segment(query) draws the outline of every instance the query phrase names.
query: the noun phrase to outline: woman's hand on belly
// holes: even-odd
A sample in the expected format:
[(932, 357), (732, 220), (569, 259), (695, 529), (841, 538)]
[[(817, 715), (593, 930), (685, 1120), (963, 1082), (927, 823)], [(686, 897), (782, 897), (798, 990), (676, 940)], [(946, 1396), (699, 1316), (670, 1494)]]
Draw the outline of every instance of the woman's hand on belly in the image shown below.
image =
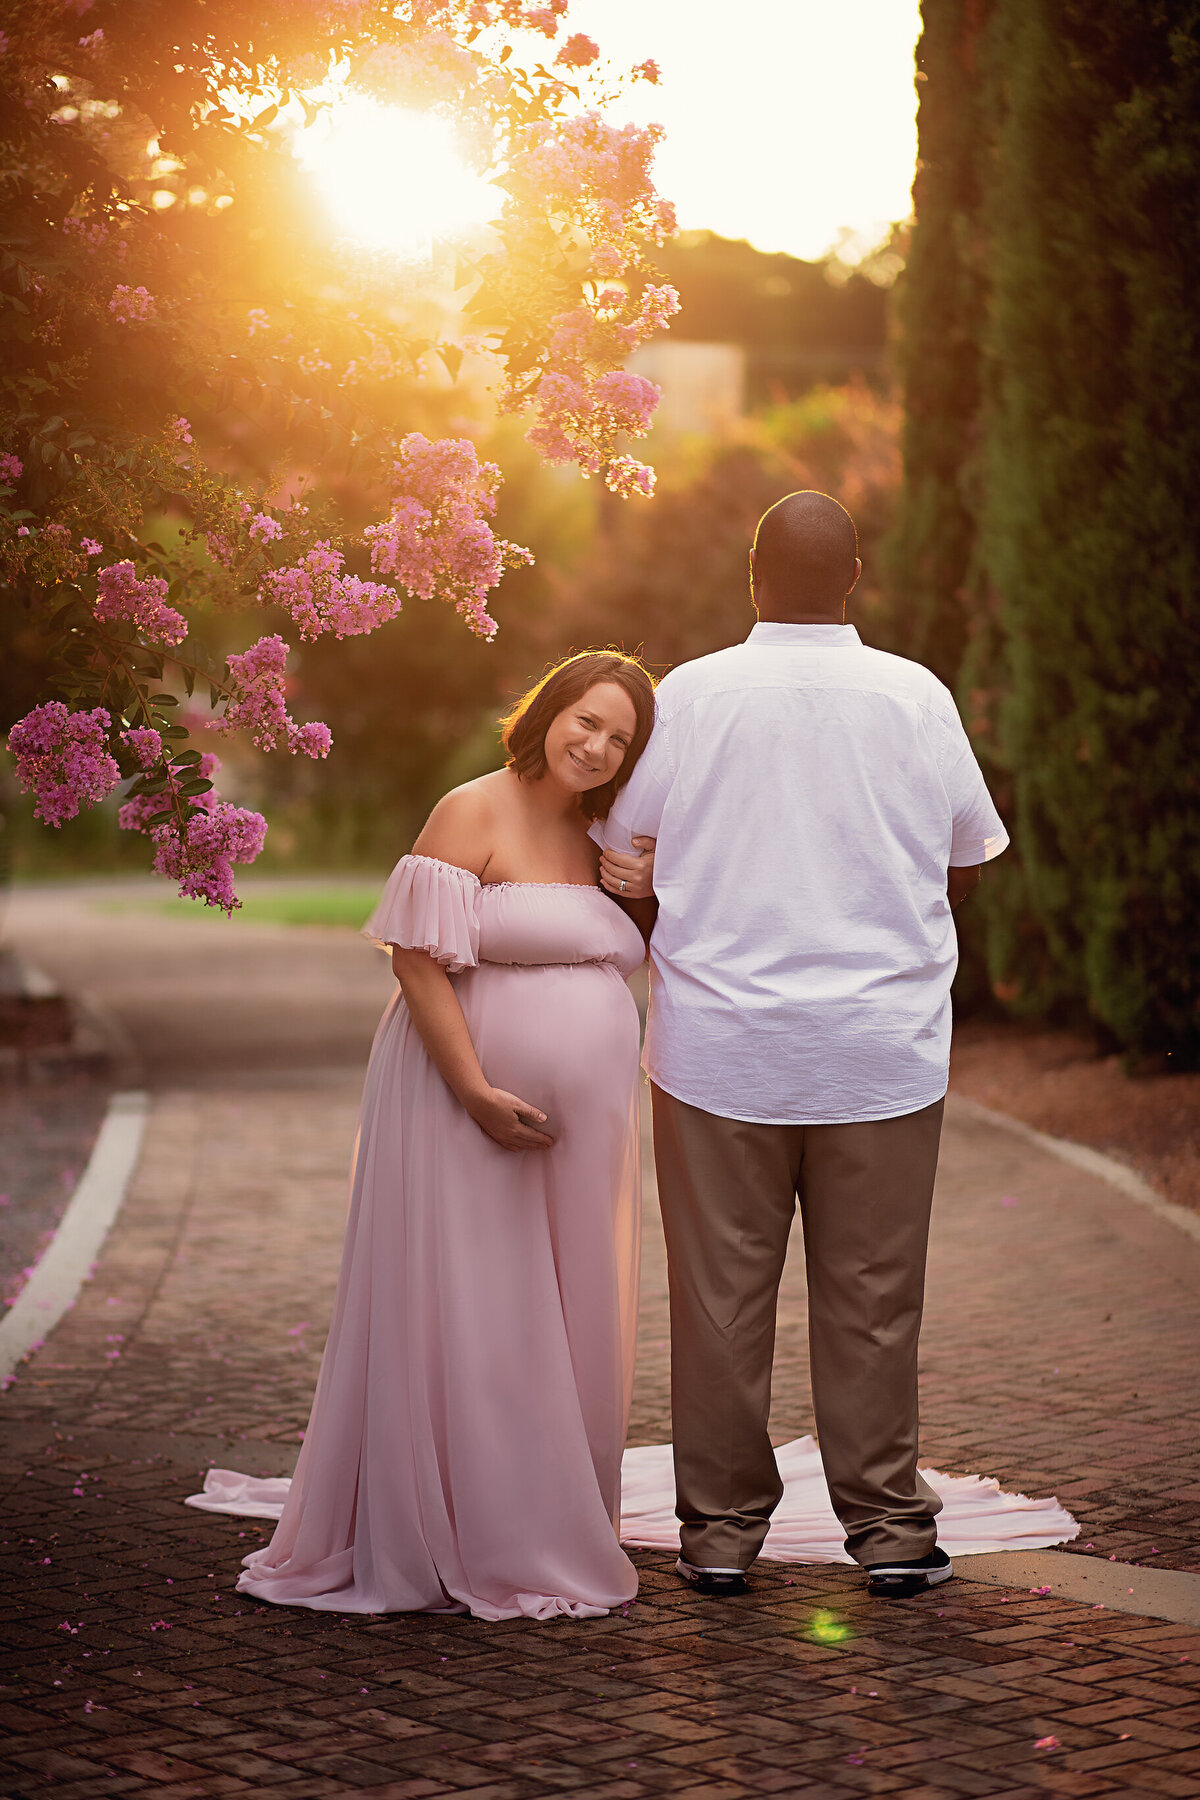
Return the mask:
[(552, 1147), (556, 1139), (536, 1128), (546, 1123), (547, 1114), (513, 1094), (498, 1088), (487, 1088), (465, 1102), (468, 1112), (482, 1130), (505, 1150), (518, 1151)]

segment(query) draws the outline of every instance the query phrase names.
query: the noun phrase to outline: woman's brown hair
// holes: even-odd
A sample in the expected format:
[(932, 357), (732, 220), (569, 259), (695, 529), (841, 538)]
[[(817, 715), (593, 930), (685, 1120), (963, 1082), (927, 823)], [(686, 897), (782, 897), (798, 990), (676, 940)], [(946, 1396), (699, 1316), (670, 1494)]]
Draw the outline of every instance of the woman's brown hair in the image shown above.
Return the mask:
[(508, 754), (508, 763), (522, 779), (535, 780), (546, 772), (545, 740), (550, 724), (561, 712), (576, 704), (592, 686), (611, 681), (623, 689), (633, 704), (637, 725), (617, 773), (608, 782), (580, 794), (581, 810), (589, 820), (604, 819), (647, 744), (654, 724), (653, 681), (638, 659), (615, 650), (578, 652), (553, 667), (516, 702), (501, 722), (503, 744)]

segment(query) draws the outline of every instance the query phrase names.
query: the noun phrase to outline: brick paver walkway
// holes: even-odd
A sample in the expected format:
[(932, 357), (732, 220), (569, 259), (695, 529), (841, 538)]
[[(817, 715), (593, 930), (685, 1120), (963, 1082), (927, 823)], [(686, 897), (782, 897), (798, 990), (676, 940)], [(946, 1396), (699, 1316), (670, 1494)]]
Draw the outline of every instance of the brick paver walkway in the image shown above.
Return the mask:
[[(866, 1601), (854, 1571), (761, 1565), (748, 1599), (707, 1604), (680, 1587), (665, 1556), (639, 1552), (640, 1598), (607, 1620), (551, 1626), (403, 1616), (365, 1620), (269, 1608), (233, 1593), (238, 1557), (264, 1536), (255, 1522), (200, 1515), (179, 1504), (211, 1459), (263, 1473), (287, 1470), (305, 1420), (336, 1271), (359, 1076), (346, 1055), (319, 1066), (320, 1033), (306, 1020), (296, 1060), (258, 1018), (253, 1059), (230, 1040), (224, 1077), (206, 1014), (207, 1085), (189, 1078), (187, 1045), (166, 1046), (142, 1163), (91, 1285), (0, 1403), (8, 1646), (0, 1663), (0, 1794), (317, 1797), (471, 1795), (474, 1800), (528, 1800), (540, 1795), (731, 1797), (745, 1795), (1200, 1795), (1200, 1630), (961, 1580), (906, 1606)], [(1091, 1554), (1159, 1566), (1200, 1568), (1200, 1371), (1195, 1326), (1200, 1246), (1095, 1180), (996, 1128), (959, 1117), (948, 1128), (939, 1188), (924, 1350), (925, 1458), (945, 1470), (988, 1472), (1027, 1492), (1056, 1492), (1080, 1517)], [(244, 953), (290, 984), (297, 1018), (307, 962), (320, 962), (332, 1041), (353, 1046), (370, 1026), (372, 976), (332, 994), (329, 939), (278, 933)], [(662, 1241), (649, 1229), (634, 1442), (668, 1435)], [(781, 1439), (809, 1429), (799, 1243), (784, 1298), (774, 1425)], [(234, 977), (191, 967), (192, 992)], [(29, 940), (52, 963), (54, 920)]]

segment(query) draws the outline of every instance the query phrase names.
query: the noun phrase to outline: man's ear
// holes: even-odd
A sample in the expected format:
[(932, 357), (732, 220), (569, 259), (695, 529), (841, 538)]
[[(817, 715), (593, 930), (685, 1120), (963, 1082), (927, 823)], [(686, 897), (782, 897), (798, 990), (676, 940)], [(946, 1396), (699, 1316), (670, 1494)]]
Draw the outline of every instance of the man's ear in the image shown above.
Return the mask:
[(847, 591), (847, 595), (852, 592), (862, 574), (863, 565), (861, 559), (856, 557), (855, 566), (855, 572), (853, 578)]

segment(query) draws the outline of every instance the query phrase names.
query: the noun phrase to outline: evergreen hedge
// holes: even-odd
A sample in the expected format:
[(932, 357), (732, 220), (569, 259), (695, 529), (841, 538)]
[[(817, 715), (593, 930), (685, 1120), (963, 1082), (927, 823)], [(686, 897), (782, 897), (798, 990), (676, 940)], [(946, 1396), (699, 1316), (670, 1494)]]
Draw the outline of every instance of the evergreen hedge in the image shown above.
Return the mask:
[[(996, 990), (1024, 1013), (1086, 1012), (1124, 1048), (1183, 1066), (1200, 1062), (1200, 658), (1197, 516), (1200, 482), (1200, 3), (1188, 0), (997, 0), (988, 6), (925, 0), (922, 46), (922, 159), (931, 140), (906, 288), (908, 433), (902, 527), (892, 543), (892, 566), (918, 587), (925, 658), (954, 681), (1015, 837), (984, 898), (988, 957)], [(962, 78), (964, 44), (974, 54), (969, 79)]]

